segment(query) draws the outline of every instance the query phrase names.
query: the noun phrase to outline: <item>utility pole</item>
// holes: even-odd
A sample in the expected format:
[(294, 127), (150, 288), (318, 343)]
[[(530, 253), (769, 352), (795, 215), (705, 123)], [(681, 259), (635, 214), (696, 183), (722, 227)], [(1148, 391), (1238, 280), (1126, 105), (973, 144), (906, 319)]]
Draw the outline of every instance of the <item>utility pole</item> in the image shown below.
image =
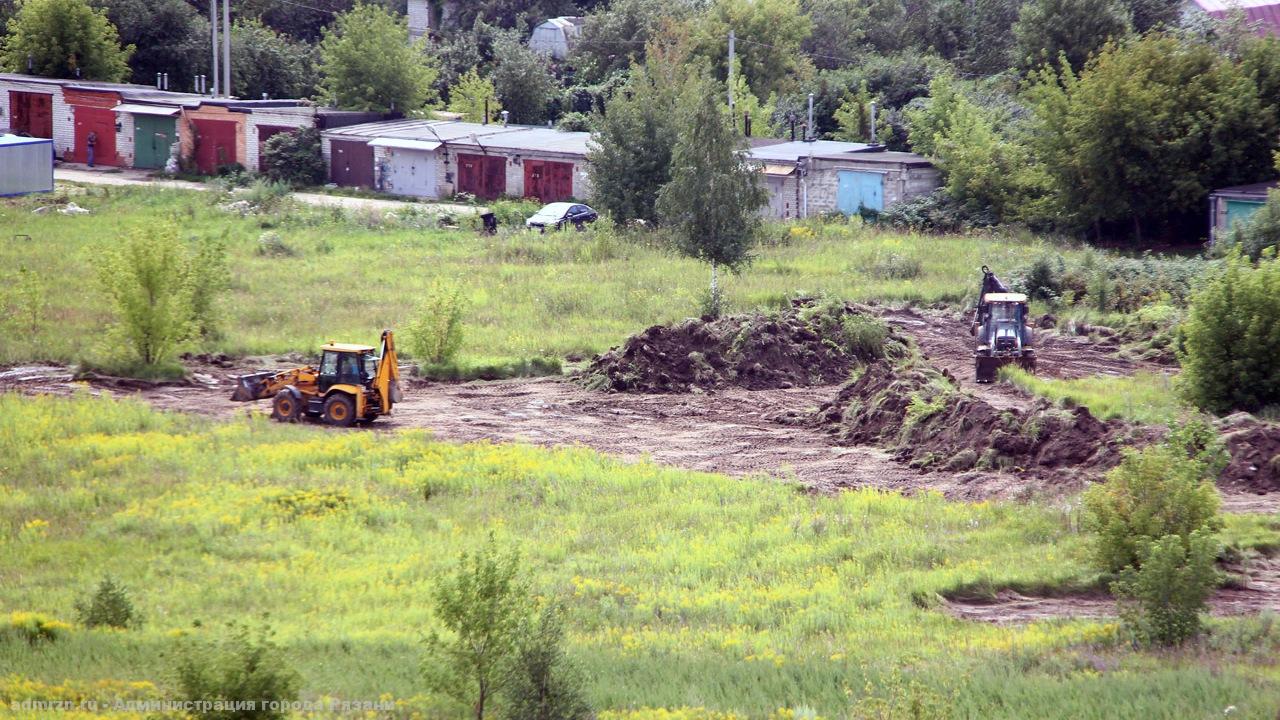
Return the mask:
[(210, 20), (212, 51), (213, 96), (218, 97), (220, 86), (219, 36), (218, 27), (217, 5), (218, 0), (210, 0)]
[(734, 81), (735, 47), (736, 37), (734, 29), (730, 29), (728, 39), (728, 74), (727, 78), (728, 92), (728, 103), (731, 114), (734, 108)]
[(224, 27), (223, 38), (223, 51), (224, 61), (223, 66), (224, 78), (223, 87), (224, 93), (227, 97), (231, 97), (232, 93), (231, 80), (232, 75), (231, 70), (231, 32), (230, 7), (231, 0), (223, 0), (223, 23)]
[(808, 109), (807, 122), (805, 136), (805, 141), (811, 141), (815, 138), (813, 124), (814, 126), (814, 93), (808, 93)]

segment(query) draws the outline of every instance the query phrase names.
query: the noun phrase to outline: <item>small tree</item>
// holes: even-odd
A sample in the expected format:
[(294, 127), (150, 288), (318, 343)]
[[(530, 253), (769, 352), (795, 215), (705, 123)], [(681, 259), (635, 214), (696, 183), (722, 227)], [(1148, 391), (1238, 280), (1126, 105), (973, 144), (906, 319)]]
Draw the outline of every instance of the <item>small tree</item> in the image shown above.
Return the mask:
[(109, 576), (104, 576), (93, 593), (85, 599), (75, 603), (80, 623), (87, 627), (108, 626), (118, 628), (138, 627), (143, 619), (132, 603), (127, 589)]
[(191, 249), (179, 240), (176, 227), (171, 224), (162, 224), (143, 230), (135, 230), (120, 243), (102, 248), (98, 268), (99, 281), (117, 317), (111, 337), (134, 354), (145, 367), (153, 368), (167, 361), (181, 343), (193, 337), (212, 335), (216, 326), (216, 299), (230, 280), (225, 264), (225, 246), (220, 240), (202, 239)]
[(761, 226), (760, 209), (769, 198), (761, 184), (759, 171), (746, 160), (746, 140), (732, 130), (719, 99), (722, 93), (721, 85), (706, 77), (690, 81), (682, 97), (679, 135), (672, 154), (672, 178), (660, 191), (657, 204), (660, 217), (672, 227), (678, 247), (685, 255), (711, 263), (710, 312), (717, 316), (722, 308), (717, 272), (720, 265), (734, 271), (748, 263)]
[(450, 112), (460, 113), (463, 120), (470, 122), (481, 122), (485, 120), (485, 114), (487, 109), (489, 120), (498, 117), (502, 107), (498, 101), (493, 83), (479, 75), (474, 68), (461, 76), (456, 84), (450, 88), (448, 108)]
[(263, 148), (263, 163), (266, 175), (272, 180), (302, 187), (322, 184), (325, 177), (325, 166), (321, 150), (320, 131), (315, 128), (303, 128), (294, 131), (276, 134), (267, 140)]
[(341, 108), (368, 111), (398, 110), (407, 113), (416, 113), (435, 99), (433, 84), (437, 71), (433, 61), (420, 44), (410, 44), (406, 20), (377, 5), (357, 4), (352, 10), (337, 17), (333, 25), (326, 29), (319, 47), (321, 58), (321, 89), (324, 96)]
[(1083, 67), (1090, 54), (1100, 49), (1109, 38), (1120, 39), (1131, 31), (1131, 19), (1128, 9), (1119, 0), (1031, 0), (1022, 6), (1018, 19), (1012, 29), (1020, 61), (1030, 67), (1046, 62), (1057, 62), (1060, 56), (1064, 57), (1071, 68), (1078, 71)]
[(511, 659), (516, 650), (519, 631), (529, 614), (531, 603), (526, 585), (519, 572), (520, 557), (517, 552), (503, 553), (491, 534), (488, 543), (474, 554), (463, 553), (453, 573), (440, 581), (433, 592), (433, 608), (437, 619), (447, 631), (445, 637), (434, 631), (427, 638), (427, 656), (422, 671), (430, 689), (448, 696), (470, 707), (476, 720), (483, 720), (490, 702), (501, 687)]
[(1094, 548), (1094, 564), (1099, 570), (1118, 575), (1110, 587), (1121, 603), (1122, 619), (1139, 640), (1160, 644), (1177, 644), (1199, 633), (1199, 614), (1217, 581), (1214, 565), (1219, 546), (1214, 535), (1222, 526), (1214, 480), (1226, 463), (1226, 454), (1210, 425), (1194, 421), (1175, 429), (1164, 443), (1126, 455), (1121, 465), (1109, 472), (1106, 483), (1092, 487), (1084, 494), (1085, 527), (1097, 533)]
[(415, 357), (432, 364), (446, 363), (452, 360), (460, 349), (463, 341), (463, 315), (466, 304), (462, 286), (435, 279), (428, 290), (427, 295), (408, 325), (408, 347)]
[(256, 99), (264, 95), (274, 98), (288, 98), (310, 96), (315, 87), (313, 70), (314, 54), (311, 47), (278, 33), (257, 19), (238, 19), (233, 26), (232, 41), (233, 90), (237, 96)]
[(563, 649), (564, 632), (560, 609), (548, 604), (536, 618), (529, 617), (519, 634), (520, 638), (503, 689), (504, 703), (502, 715), (507, 720), (587, 720), (594, 716), (584, 697), (581, 675), (566, 657)]
[[(246, 626), (232, 624), (229, 635), (214, 643), (198, 643), (187, 646), (179, 657), (175, 671), (177, 684), (186, 700), (223, 701), (225, 707), (242, 707), (238, 710), (221, 707), (195, 711), (195, 716), (212, 720), (271, 720), (287, 717), (286, 709), (272, 709), (270, 702), (291, 702), (297, 700), (301, 681), (297, 673), (291, 669), (279, 647), (272, 641), (270, 629), (263, 627), (255, 634)], [(253, 705), (246, 710), (243, 704), (251, 701)]]
[(1183, 340), (1179, 357), (1182, 367), (1182, 389), (1187, 398), (1202, 409), (1217, 414), (1237, 410), (1254, 412), (1271, 405), (1280, 404), (1280, 376), (1275, 371), (1276, 358), (1280, 356), (1280, 260), (1264, 255), (1255, 268), (1238, 250), (1228, 257), (1222, 271), (1206, 280), (1190, 299), (1187, 317), (1181, 328)]
[(86, 0), (24, 0), (19, 4), (17, 14), (8, 21), (8, 35), (0, 45), (0, 60), (5, 70), (61, 78), (79, 78), (87, 80), (121, 81), (129, 76), (128, 59), (135, 49), (132, 45), (121, 48), (118, 31), (107, 18), (106, 11), (93, 9)]

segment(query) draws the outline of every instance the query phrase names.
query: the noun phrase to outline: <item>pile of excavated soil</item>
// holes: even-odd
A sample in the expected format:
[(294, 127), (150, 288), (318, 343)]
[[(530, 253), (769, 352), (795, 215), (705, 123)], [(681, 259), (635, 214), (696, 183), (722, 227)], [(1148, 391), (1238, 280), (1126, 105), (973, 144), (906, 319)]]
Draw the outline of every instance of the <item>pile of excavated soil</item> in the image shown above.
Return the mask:
[(903, 355), (907, 343), (879, 320), (848, 303), (800, 299), (783, 311), (765, 314), (753, 313), (714, 319), (691, 319), (673, 325), (653, 326), (595, 358), (581, 378), (586, 387), (624, 392), (669, 393), (732, 386), (755, 390), (778, 389), (840, 383), (847, 380), (854, 367), (886, 355)]
[(873, 444), (892, 449), (898, 458), (918, 468), (954, 471), (981, 470), (1022, 470), (1056, 475), (1060, 471), (1100, 471), (1115, 465), (1121, 460), (1120, 446), (1133, 439), (1131, 429), (1118, 421), (1102, 422), (1091, 415), (1087, 408), (1059, 409), (1040, 399), (1026, 409), (999, 409), (982, 399), (960, 391), (953, 377), (917, 359), (902, 363), (878, 362), (869, 365), (858, 379), (842, 387), (835, 399), (821, 406), (814, 421), (830, 430), (841, 444)]
[(1242, 491), (1264, 493), (1280, 490), (1280, 426), (1262, 422), (1244, 412), (1223, 418), (1219, 423), (1222, 439), (1230, 455), (1230, 462), (1220, 476), (1218, 484)]

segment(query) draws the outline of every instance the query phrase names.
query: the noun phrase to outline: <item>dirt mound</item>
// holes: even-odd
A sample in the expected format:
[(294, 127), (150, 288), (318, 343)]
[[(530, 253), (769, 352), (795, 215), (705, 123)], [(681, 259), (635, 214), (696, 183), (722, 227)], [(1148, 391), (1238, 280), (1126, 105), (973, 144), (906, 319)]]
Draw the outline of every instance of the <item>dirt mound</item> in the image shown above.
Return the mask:
[(1223, 419), (1219, 423), (1223, 441), (1230, 455), (1230, 462), (1221, 475), (1219, 484), (1248, 492), (1264, 493), (1280, 490), (1280, 426), (1259, 421), (1251, 415), (1240, 413)]
[(1131, 429), (1118, 421), (1102, 422), (1091, 415), (1087, 408), (1061, 409), (1039, 399), (1027, 409), (998, 408), (977, 397), (960, 391), (954, 377), (915, 358), (898, 364), (886, 361), (870, 364), (858, 379), (842, 387), (835, 399), (819, 408), (814, 421), (830, 430), (843, 444), (873, 444), (892, 449), (898, 458), (918, 468), (957, 471), (997, 469), (1034, 472), (1099, 471), (1117, 464), (1120, 458), (1119, 446), (1134, 439)]
[(901, 355), (907, 344), (881, 321), (849, 303), (800, 299), (785, 311), (765, 314), (753, 313), (715, 319), (690, 319), (674, 325), (653, 326), (594, 359), (580, 380), (590, 388), (629, 392), (666, 393), (734, 386), (755, 390), (780, 389), (845, 382), (854, 367), (887, 355)]

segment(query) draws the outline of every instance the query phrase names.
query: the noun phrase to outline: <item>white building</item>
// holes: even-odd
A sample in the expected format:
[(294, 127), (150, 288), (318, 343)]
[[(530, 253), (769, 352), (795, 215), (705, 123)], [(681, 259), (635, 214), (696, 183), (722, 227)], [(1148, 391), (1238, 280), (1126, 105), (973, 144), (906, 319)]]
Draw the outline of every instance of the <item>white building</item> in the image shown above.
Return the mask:
[(535, 27), (528, 42), (530, 48), (558, 60), (564, 60), (568, 57), (573, 45), (579, 36), (584, 18), (564, 16), (547, 20)]

